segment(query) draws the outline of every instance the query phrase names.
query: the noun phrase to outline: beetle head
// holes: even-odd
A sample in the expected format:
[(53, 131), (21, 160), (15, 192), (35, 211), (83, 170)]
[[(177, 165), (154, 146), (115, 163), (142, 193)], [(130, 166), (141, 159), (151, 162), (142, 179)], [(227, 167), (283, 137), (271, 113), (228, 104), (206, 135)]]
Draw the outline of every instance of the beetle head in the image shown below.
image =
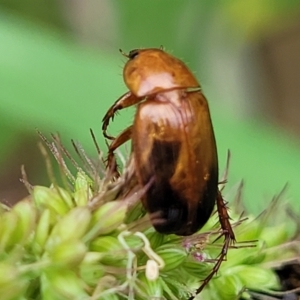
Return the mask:
[(122, 54), (129, 59), (125, 65), (123, 75), (125, 83), (131, 92), (138, 97), (142, 97), (151, 95), (162, 92), (176, 89), (193, 88), (199, 87), (199, 84), (194, 76), (183, 62), (167, 53), (164, 50), (156, 48), (151, 48), (147, 49), (135, 49), (126, 54), (121, 51)]

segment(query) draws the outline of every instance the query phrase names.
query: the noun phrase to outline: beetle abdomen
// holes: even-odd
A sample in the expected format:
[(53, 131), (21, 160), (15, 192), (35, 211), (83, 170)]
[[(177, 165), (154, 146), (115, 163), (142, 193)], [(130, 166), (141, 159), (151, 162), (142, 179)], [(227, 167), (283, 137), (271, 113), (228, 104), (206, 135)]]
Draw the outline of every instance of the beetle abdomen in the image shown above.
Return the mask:
[[(189, 170), (186, 170), (187, 174), (176, 174), (176, 167), (179, 162), (180, 152), (180, 143), (170, 142), (155, 141), (147, 165), (141, 165), (139, 170), (141, 182), (145, 185), (154, 177), (154, 182), (142, 199), (143, 203), (150, 215), (153, 225), (158, 232), (165, 233), (175, 233), (181, 235), (189, 235), (195, 232), (206, 223), (212, 212), (214, 205), (214, 200), (217, 192), (214, 177), (213, 175), (204, 188), (197, 182), (198, 186), (191, 186), (191, 182), (188, 174)], [(180, 185), (174, 185), (171, 180), (180, 180)], [(191, 190), (196, 191), (191, 194)]]
[[(203, 103), (198, 98), (202, 95), (198, 92), (190, 95), (188, 102), (183, 102), (179, 108), (175, 107), (173, 103), (163, 102), (148, 99), (139, 106), (136, 116), (132, 139), (133, 143), (133, 153), (136, 164), (136, 172), (140, 185), (145, 186), (153, 177), (153, 183), (142, 199), (143, 204), (150, 215), (152, 223), (156, 230), (162, 233), (173, 233), (181, 235), (189, 235), (197, 231), (206, 223), (212, 212), (215, 202), (217, 192), (218, 174), (214, 136), (210, 126), (210, 120), (206, 110), (206, 106), (203, 106), (204, 114), (201, 109), (203, 104), (206, 100), (203, 96)], [(200, 126), (195, 128), (195, 122)]]

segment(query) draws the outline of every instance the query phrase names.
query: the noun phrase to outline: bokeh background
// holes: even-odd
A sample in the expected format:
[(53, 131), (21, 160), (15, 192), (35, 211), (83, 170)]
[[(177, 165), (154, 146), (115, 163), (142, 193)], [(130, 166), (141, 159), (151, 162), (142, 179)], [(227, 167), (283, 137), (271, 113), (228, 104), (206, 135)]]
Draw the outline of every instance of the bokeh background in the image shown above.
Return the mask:
[[(26, 195), (26, 191), (19, 179), (21, 175), (20, 166), (24, 163), (31, 184), (49, 184), (45, 169), (45, 164), (37, 146), (38, 139), (35, 128), (46, 134), (58, 132), (66, 146), (71, 147), (70, 139), (79, 140), (89, 154), (97, 156), (88, 129), (93, 129), (104, 152), (106, 147), (101, 130), (101, 119), (110, 105), (122, 94), (127, 91), (122, 79), (122, 69), (125, 59), (117, 51), (120, 47), (126, 52), (135, 48), (164, 46), (166, 50), (185, 61), (198, 78), (209, 101), (218, 145), (221, 171), (224, 167), (228, 148), (232, 154), (228, 189), (243, 179), (245, 183), (244, 198), (247, 207), (254, 212), (258, 212), (288, 183), (286, 196), (296, 209), (300, 210), (300, 0), (233, 0), (229, 1), (213, 0), (153, 0), (149, 1), (127, 0), (26, 0), (0, 0), (0, 201), (15, 202)], [(134, 108), (117, 116), (109, 132), (115, 134), (131, 123)]]

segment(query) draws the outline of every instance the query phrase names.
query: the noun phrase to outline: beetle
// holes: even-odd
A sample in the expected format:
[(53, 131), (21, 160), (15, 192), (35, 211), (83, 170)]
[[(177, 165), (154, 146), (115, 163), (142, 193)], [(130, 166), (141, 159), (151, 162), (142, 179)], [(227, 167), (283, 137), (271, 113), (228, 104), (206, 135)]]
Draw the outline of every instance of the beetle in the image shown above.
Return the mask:
[[(196, 78), (183, 62), (159, 48), (148, 48), (146, 49), (135, 49), (126, 54), (119, 50), (128, 60), (125, 65), (123, 72), (124, 81), (129, 91), (123, 95), (109, 108), (102, 121), (103, 136), (113, 141), (109, 145), (107, 165), (117, 173), (114, 151), (123, 144), (131, 139), (132, 143), (132, 157), (134, 161), (135, 174), (139, 184), (144, 188), (151, 180), (153, 181), (142, 198), (143, 205), (150, 216), (151, 222), (157, 231), (164, 234), (191, 235), (203, 227), (211, 215), (216, 204), (223, 235), (225, 239), (218, 261), (211, 273), (196, 292), (197, 295), (217, 271), (225, 257), (230, 243), (236, 240), (230, 223), (226, 205), (218, 188), (218, 161), (216, 143), (207, 101)], [(132, 105), (137, 105), (133, 124), (124, 130), (115, 138), (107, 134), (107, 129), (116, 112)]]

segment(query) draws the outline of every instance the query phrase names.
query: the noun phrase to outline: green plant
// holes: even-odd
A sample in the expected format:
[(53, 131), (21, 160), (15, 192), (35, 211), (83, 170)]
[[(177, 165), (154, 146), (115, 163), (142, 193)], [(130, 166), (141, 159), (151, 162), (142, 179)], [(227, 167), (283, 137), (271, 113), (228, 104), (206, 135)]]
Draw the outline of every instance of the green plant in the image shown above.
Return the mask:
[[(52, 144), (42, 137), (56, 158), (62, 174), (62, 184), (57, 183), (57, 177), (53, 176), (50, 160), (44, 147), (41, 148), (47, 163), (47, 167), (52, 183), (51, 187), (31, 186), (23, 170), (23, 180), (31, 195), (11, 208), (2, 205), (0, 211), (0, 291), (1, 299), (38, 299), (81, 299), (187, 299), (199, 285), (201, 280), (207, 276), (222, 246), (222, 238), (215, 213), (200, 232), (190, 237), (181, 237), (174, 235), (163, 235), (156, 232), (151, 225), (139, 200), (144, 190), (135, 184), (132, 161), (125, 162), (126, 166), (119, 180), (112, 182), (110, 173), (104, 169), (100, 150), (98, 151), (99, 159), (95, 162), (88, 158), (80, 145), (74, 145), (82, 161), (82, 168), (64, 148), (56, 136)], [(281, 201), (282, 195), (276, 196), (267, 209), (257, 218), (250, 215), (245, 216), (241, 201), (242, 184), (235, 189), (234, 198), (230, 203), (232, 222), (238, 243), (230, 248), (226, 260), (222, 264), (218, 273), (205, 288), (197, 299), (235, 299), (239, 296), (243, 299), (251, 299), (251, 290), (270, 292), (281, 289), (279, 280), (273, 268), (284, 262), (299, 256), (299, 242), (295, 240), (297, 222), (289, 216), (291, 227), (286, 224), (287, 206)], [(71, 166), (75, 167), (76, 176), (72, 175)], [(67, 165), (66, 158), (70, 161), (72, 166)]]

